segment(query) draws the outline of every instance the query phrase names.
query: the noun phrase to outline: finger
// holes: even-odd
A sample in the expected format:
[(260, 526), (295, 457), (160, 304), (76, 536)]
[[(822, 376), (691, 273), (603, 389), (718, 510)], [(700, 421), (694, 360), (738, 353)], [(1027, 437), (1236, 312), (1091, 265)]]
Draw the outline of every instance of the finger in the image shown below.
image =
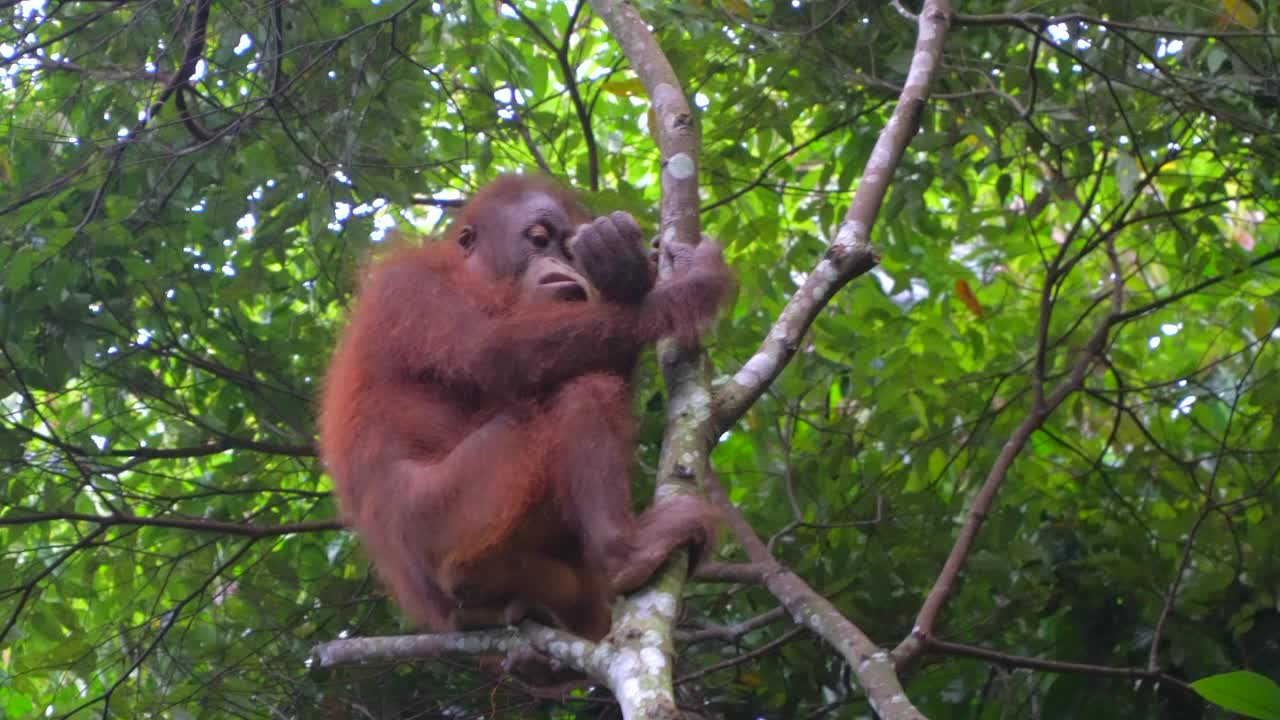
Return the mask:
[(716, 241), (704, 235), (701, 241), (695, 250), (695, 257), (700, 258), (716, 258), (719, 262), (723, 256), (723, 251), (721, 245)]
[(643, 267), (646, 261), (646, 255), (643, 242), (643, 235), (632, 217), (624, 212), (616, 211), (607, 216), (608, 224), (615, 232), (617, 240), (612, 249), (619, 261), (624, 267), (638, 268)]
[(575, 261), (590, 274), (601, 267), (603, 263), (607, 262), (607, 247), (601, 237), (597, 227), (593, 224), (585, 224), (580, 226), (569, 243), (569, 250)]
[(686, 243), (678, 242), (663, 243), (663, 249), (666, 255), (674, 261), (678, 262), (690, 259), (691, 258), (695, 248)]
[(587, 223), (578, 226), (567, 242), (568, 248), (571, 252), (576, 250), (580, 246), (586, 244), (588, 235), (594, 234), (593, 224)]
[(659, 266), (660, 274), (669, 274), (675, 270), (677, 260), (675, 255), (672, 251), (671, 243), (662, 243), (658, 252), (659, 258)]
[(639, 226), (631, 215), (625, 212), (619, 211), (615, 211), (608, 215), (613, 224), (618, 230), (621, 236), (631, 244), (639, 246), (643, 245), (643, 234)]
[(594, 220), (592, 224), (594, 229), (601, 237), (602, 242), (606, 247), (615, 248), (621, 248), (623, 243), (623, 239), (619, 229), (613, 221), (611, 216), (604, 216)]
[(615, 247), (615, 256), (620, 264), (625, 266), (634, 268), (643, 267), (647, 264), (650, 253), (644, 247), (641, 243), (629, 238), (621, 241), (620, 245)]

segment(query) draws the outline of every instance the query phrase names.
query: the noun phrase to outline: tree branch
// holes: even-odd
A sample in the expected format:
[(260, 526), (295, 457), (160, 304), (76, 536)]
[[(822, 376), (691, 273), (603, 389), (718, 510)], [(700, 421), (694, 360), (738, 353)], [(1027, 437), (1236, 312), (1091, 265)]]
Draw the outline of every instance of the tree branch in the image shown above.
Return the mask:
[(971, 505), (967, 517), (939, 575), (921, 607), (911, 632), (893, 651), (894, 661), (902, 667), (915, 660), (924, 649), (924, 640), (932, 634), (938, 615), (955, 589), (959, 575), (970, 554), (977, 536), (1015, 459), (1031, 436), (1069, 395), (1082, 387), (1087, 372), (1104, 348), (1110, 331), (1123, 306), (1124, 290), (1124, 275), (1110, 237), (1107, 246), (1112, 267), (1111, 312), (1101, 319), (1085, 343), (1065, 378), (1043, 400), (1038, 394), (1031, 409), (1002, 448)]
[[(651, 100), (660, 155), (661, 217), (659, 240), (664, 246), (670, 243), (696, 244), (701, 240), (698, 187), (698, 136), (691, 109), (671, 65), (635, 8), (620, 0), (592, 0), (591, 4), (625, 54)], [(616, 616), (613, 638), (625, 638), (608, 672), (609, 684), (620, 703), (624, 718), (683, 718), (675, 703), (672, 676), (674, 649), (671, 636), (686, 578), (688, 552), (678, 549), (646, 593), (626, 598)], [(667, 422), (658, 468), (658, 495), (695, 492), (698, 472), (708, 473), (708, 459), (714, 435), (711, 426), (710, 364), (700, 346), (666, 340), (659, 344), (658, 353), (669, 394)], [(660, 652), (664, 662), (628, 662), (631, 654)], [(659, 268), (661, 274), (672, 270), (665, 261)]]
[(950, 20), (955, 26), (974, 27), (1008, 25), (1044, 29), (1056, 24), (1079, 23), (1104, 27), (1110, 30), (1121, 30), (1145, 33), (1167, 37), (1227, 38), (1231, 37), (1250, 38), (1278, 38), (1280, 34), (1266, 31), (1203, 31), (1172, 27), (1147, 26), (1136, 23), (1119, 21), (1077, 13), (1054, 15), (1019, 12), (1021, 13), (978, 15), (954, 14)]
[(467, 632), (347, 638), (322, 643), (312, 650), (310, 664), (313, 668), (330, 668), (343, 665), (384, 662), (412, 661), (430, 658), (492, 654), (504, 654), (521, 647), (531, 647), (529, 641), (518, 629), (501, 629)]
[(208, 21), (212, 0), (195, 0), (195, 11), (191, 31), (179, 66), (150, 107), (139, 119), (124, 137), (109, 151), (110, 159), (107, 169), (82, 218), (75, 228), (74, 234), (78, 235), (97, 214), (105, 198), (107, 190), (115, 176), (126, 151), (140, 136), (171, 96), (188, 84), (206, 47)]
[(0, 527), (32, 524), (56, 521), (83, 522), (95, 523), (102, 529), (118, 526), (158, 527), (217, 533), (252, 538), (262, 538), (301, 533), (341, 530), (343, 526), (341, 522), (334, 520), (311, 521), (273, 525), (256, 525), (183, 516), (140, 516), (124, 513), (109, 515), (98, 515), (74, 512), (19, 512), (19, 514), (0, 516)]
[(1016, 667), (1054, 673), (1133, 679), (1146, 679), (1164, 682), (1190, 692), (1194, 692), (1186, 682), (1164, 673), (1146, 671), (1140, 668), (1126, 668), (1047, 660), (1031, 657), (1015, 655), (970, 645), (929, 638), (926, 645), (926, 650), (931, 653), (983, 660), (1004, 667)]
[(593, 129), (589, 110), (580, 93), (576, 75), (576, 68), (572, 65), (569, 55), (573, 27), (581, 9), (582, 0), (578, 0), (566, 27), (563, 43), (558, 44), (545, 34), (541, 28), (530, 18), (524, 14), (517, 4), (509, 1), (505, 3), (516, 15), (518, 19), (528, 27), (556, 58), (576, 115), (582, 129), (588, 157), (589, 188), (594, 192), (599, 190), (599, 170), (598, 149)]
[(708, 493), (726, 515), (728, 525), (754, 565), (768, 567), (763, 576), (765, 587), (782, 603), (796, 624), (808, 629), (823, 639), (842, 656), (864, 689), (868, 702), (879, 717), (889, 720), (924, 720), (925, 716), (916, 709), (906, 697), (889, 654), (872, 641), (863, 630), (847, 618), (826, 598), (811, 587), (801, 578), (776, 560), (742, 513), (730, 500), (723, 486), (717, 481), (708, 482)]
[(838, 291), (855, 278), (871, 270), (879, 261), (869, 243), (870, 234), (892, 177), (905, 149), (917, 132), (933, 79), (940, 63), (951, 10), (949, 0), (928, 0), (920, 14), (916, 44), (909, 72), (894, 112), (880, 134), (865, 167), (852, 202), (828, 250), (793, 295), (758, 350), (717, 394), (715, 408), (716, 431), (721, 433), (732, 426), (783, 370), (800, 346), (800, 341), (818, 314)]

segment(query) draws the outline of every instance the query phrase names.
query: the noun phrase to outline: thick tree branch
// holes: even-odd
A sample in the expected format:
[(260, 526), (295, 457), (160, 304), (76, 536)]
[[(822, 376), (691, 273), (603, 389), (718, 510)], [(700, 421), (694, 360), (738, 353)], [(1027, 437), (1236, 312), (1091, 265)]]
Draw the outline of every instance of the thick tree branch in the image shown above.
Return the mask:
[[(803, 336), (818, 313), (847, 282), (869, 271), (878, 261), (869, 244), (870, 233), (893, 174), (907, 145), (916, 134), (934, 76), (940, 63), (951, 9), (947, 0), (928, 0), (919, 16), (916, 45), (908, 76), (893, 115), (877, 139), (850, 207), (830, 248), (788, 303), (760, 349), (717, 395), (714, 420), (716, 433), (731, 427), (779, 374), (796, 351)], [(883, 718), (924, 718), (905, 696), (891, 656), (796, 574), (779, 564), (717, 483), (708, 483), (753, 564), (767, 564), (774, 569), (764, 573), (766, 587), (782, 602), (797, 623), (812, 630), (840, 652), (863, 687), (873, 710)]]
[(471, 656), (489, 654), (503, 654), (525, 647), (532, 647), (528, 638), (520, 631), (514, 628), (470, 632), (347, 638), (322, 643), (312, 650), (310, 665), (316, 668), (330, 668), (343, 665), (385, 662), (397, 662), (454, 656)]
[(842, 656), (862, 686), (869, 703), (878, 716), (887, 720), (922, 720), (926, 717), (910, 703), (904, 692), (889, 654), (868, 637), (865, 632), (841, 613), (832, 603), (806, 583), (803, 579), (777, 561), (737, 507), (733, 505), (723, 487), (717, 480), (707, 483), (710, 496), (724, 512), (733, 534), (745, 550), (752, 564), (767, 567), (764, 577), (765, 586), (783, 605), (796, 623), (822, 638)]
[(729, 429), (757, 399), (781, 372), (800, 346), (800, 341), (817, 315), (838, 291), (853, 279), (871, 270), (879, 262), (868, 241), (893, 174), (905, 149), (917, 132), (933, 79), (940, 62), (951, 10), (949, 0), (928, 0), (920, 14), (915, 50), (908, 75), (895, 110), (880, 134), (865, 167), (852, 202), (828, 250), (793, 295), (759, 349), (717, 393), (715, 411), (717, 433)]
[(678, 608), (673, 591), (680, 589), (685, 568), (682, 555), (675, 556), (672, 571), (664, 573), (651, 588), (624, 599), (611, 634), (597, 644), (569, 633), (526, 621), (518, 629), (512, 628), (454, 633), (340, 639), (321, 644), (312, 649), (312, 667), (326, 668), (355, 663), (405, 661), (446, 656), (504, 654), (533, 649), (610, 687), (620, 703), (624, 718), (659, 718), (663, 720), (679, 720), (683, 717), (676, 708), (671, 690), (671, 663), (655, 660), (672, 656), (672, 643), (669, 628), (674, 624)]
[(661, 157), (661, 187), (662, 191), (661, 236), (663, 242), (681, 242), (696, 244), (700, 237), (697, 152), (698, 139), (692, 113), (677, 76), (644, 21), (630, 4), (613, 0), (593, 0), (592, 7), (605, 22), (614, 38), (630, 61), (651, 100), (658, 123), (656, 130)]
[[(695, 244), (700, 240), (698, 181), (698, 136), (692, 113), (676, 74), (642, 18), (629, 3), (613, 0), (592, 0), (591, 4), (625, 54), (651, 100), (661, 161), (661, 207), (660, 242)], [(682, 549), (673, 556), (647, 592), (626, 599), (615, 618), (614, 638), (620, 638), (617, 659), (608, 667), (609, 686), (619, 700), (624, 718), (674, 719), (684, 717), (675, 704), (672, 676), (674, 650), (671, 635), (685, 581), (688, 556)], [(669, 340), (660, 344), (658, 350), (669, 395), (666, 430), (659, 463), (657, 495), (697, 491), (691, 482), (709, 467), (707, 460), (715, 435), (712, 431), (709, 363), (699, 345), (681, 345)], [(630, 661), (628, 657), (649, 658), (644, 662)], [(665, 261), (659, 272), (671, 272)]]

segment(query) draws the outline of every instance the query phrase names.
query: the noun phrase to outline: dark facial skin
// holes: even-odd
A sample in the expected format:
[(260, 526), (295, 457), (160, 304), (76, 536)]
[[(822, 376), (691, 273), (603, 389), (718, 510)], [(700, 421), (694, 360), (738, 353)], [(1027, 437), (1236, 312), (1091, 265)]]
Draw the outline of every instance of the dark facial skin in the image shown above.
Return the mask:
[(587, 219), (585, 215), (574, 217), (554, 198), (543, 192), (526, 192), (497, 208), (490, 214), (463, 228), (458, 239), (469, 267), (486, 268), (499, 277), (516, 277), (524, 291), (534, 297), (566, 301), (586, 301), (593, 293), (592, 285), (573, 267), (568, 249), (569, 241), (577, 224)]
[(618, 212), (593, 220), (578, 207), (565, 208), (554, 196), (532, 190), (522, 194), (462, 229), (458, 239), (469, 266), (486, 268), (499, 277), (517, 277), (522, 288), (533, 297), (564, 301), (603, 301), (627, 304), (639, 303), (653, 286), (654, 268), (644, 247), (641, 231), (629, 214)]

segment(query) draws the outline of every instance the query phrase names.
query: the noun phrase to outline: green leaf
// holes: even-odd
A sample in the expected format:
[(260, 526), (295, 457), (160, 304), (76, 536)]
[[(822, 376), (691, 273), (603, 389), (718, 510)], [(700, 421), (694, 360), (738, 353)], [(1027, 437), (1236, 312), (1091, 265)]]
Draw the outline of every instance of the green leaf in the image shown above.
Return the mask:
[(0, 288), (6, 288), (12, 290), (21, 290), (27, 287), (30, 280), (30, 274), (38, 259), (38, 255), (33, 249), (20, 247), (11, 255), (3, 272), (4, 281)]
[(1205, 699), (1229, 711), (1261, 720), (1280, 720), (1280, 686), (1270, 679), (1262, 675), (1247, 671), (1236, 671), (1202, 678), (1190, 684), (1192, 688)]
[(1142, 176), (1135, 160), (1130, 154), (1125, 153), (1115, 156), (1115, 179), (1121, 195), (1125, 197), (1131, 196)]

